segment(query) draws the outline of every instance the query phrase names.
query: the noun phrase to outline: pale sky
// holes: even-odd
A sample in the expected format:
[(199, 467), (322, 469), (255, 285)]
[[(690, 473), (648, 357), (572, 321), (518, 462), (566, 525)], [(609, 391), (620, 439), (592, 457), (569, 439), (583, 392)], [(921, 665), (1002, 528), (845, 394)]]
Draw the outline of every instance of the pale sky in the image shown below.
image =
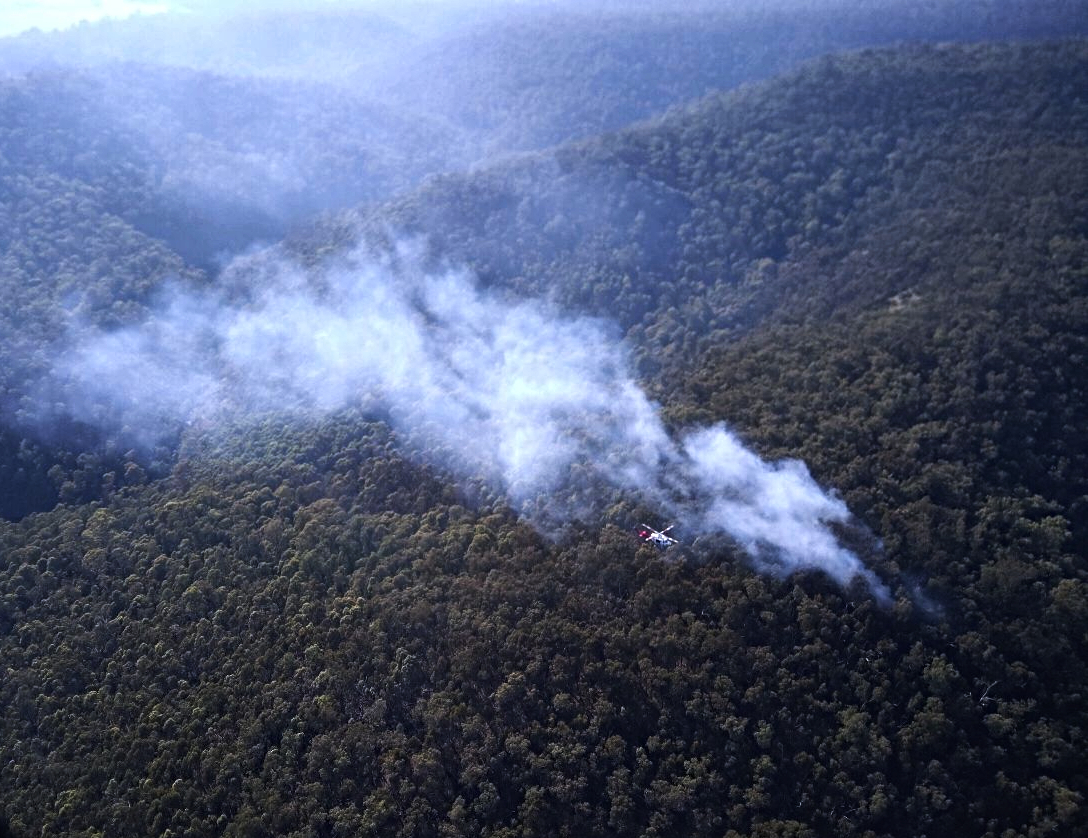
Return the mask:
[(13, 35), (35, 27), (43, 30), (64, 29), (85, 20), (92, 21), (108, 17), (123, 18), (137, 13), (154, 14), (179, 8), (183, 4), (166, 0), (0, 0), (0, 36)]
[[(137, 14), (150, 15), (166, 12), (179, 12), (224, 13), (291, 8), (306, 9), (318, 6), (341, 5), (383, 5), (369, 0), (0, 0), (0, 37), (15, 35), (35, 27), (44, 31), (69, 28), (83, 21), (94, 21), (106, 18), (124, 18)], [(430, 0), (440, 4), (449, 0)], [(388, 7), (397, 8), (394, 0)]]

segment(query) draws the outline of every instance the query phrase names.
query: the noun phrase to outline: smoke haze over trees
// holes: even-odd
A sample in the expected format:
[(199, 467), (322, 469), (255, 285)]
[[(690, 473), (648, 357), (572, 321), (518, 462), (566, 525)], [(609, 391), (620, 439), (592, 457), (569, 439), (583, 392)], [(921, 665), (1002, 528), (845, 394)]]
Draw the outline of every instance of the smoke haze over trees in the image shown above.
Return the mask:
[[(1078, 834), (1087, 822), (1083, 693), (1088, 679), (1088, 404), (1088, 11), (1083, 3), (953, 2), (931, 8), (876, 1), (681, 10), (656, 4), (370, 7), (140, 18), (0, 41), (0, 406), (0, 835), (550, 835), (865, 836)], [(640, 524), (676, 525), (680, 544), (662, 551), (634, 535)]]
[(680, 8), (664, 4), (579, 6), (557, 3), (494, 5), (431, 3), (353, 8), (325, 4), (305, 13), (280, 4), (263, 13), (241, 9), (143, 16), (0, 40), (0, 68), (29, 85), (64, 86), (67, 111), (47, 108), (50, 121), (93, 119), (117, 141), (133, 147), (127, 156), (159, 204), (141, 217), (142, 227), (204, 267), (221, 253), (282, 235), (289, 225), (322, 210), (380, 201), (435, 174), (614, 130), (706, 94), (770, 76), (824, 52), (902, 41), (932, 41), (1065, 36), (1086, 30), (1081, 2), (964, 0), (917, 13), (894, 3), (790, 3)]

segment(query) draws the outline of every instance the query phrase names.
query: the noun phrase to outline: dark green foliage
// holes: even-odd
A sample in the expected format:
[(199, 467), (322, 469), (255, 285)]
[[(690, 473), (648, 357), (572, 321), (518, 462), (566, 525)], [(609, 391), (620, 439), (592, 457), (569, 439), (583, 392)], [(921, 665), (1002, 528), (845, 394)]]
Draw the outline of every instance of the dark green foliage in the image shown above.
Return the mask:
[[(936, 253), (959, 254), (932, 234), (943, 231), (974, 253), (989, 237), (1011, 235), (1037, 249), (1053, 235), (1080, 237), (1084, 216), (1080, 201), (1087, 113), (1077, 91), (1088, 83), (1082, 43), (1026, 47), (935, 48), (861, 53), (823, 59), (777, 82), (711, 98), (650, 128), (602, 138), (472, 175), (447, 176), (363, 219), (368, 235), (384, 235), (391, 218), (399, 230), (429, 234), (439, 254), (467, 261), (487, 284), (554, 298), (571, 309), (608, 315), (627, 329), (648, 375), (677, 373), (699, 354), (749, 331), (771, 313), (805, 310), (819, 319), (845, 305), (860, 308), (883, 303), (918, 282)], [(846, 260), (836, 287), (826, 275), (839, 260)], [(1001, 259), (1002, 254), (983, 249), (975, 259)], [(858, 245), (863, 237), (874, 238), (871, 252)]]
[[(147, 482), (136, 461), (120, 465), (127, 484), (0, 528), (0, 799), (13, 835), (654, 835), (761, 836), (1076, 835), (1084, 832), (1088, 609), (1085, 364), (1088, 335), (1088, 46), (1076, 43), (868, 52), (819, 61), (776, 83), (709, 100), (658, 124), (479, 173), (442, 179), (361, 221), (325, 221), (290, 246), (315, 261), (354, 235), (380, 237), (393, 225), (432, 232), (435, 259), (468, 259), (500, 294), (550, 294), (573, 311), (588, 308), (621, 320), (674, 426), (725, 417), (767, 456), (802, 456), (884, 542), (871, 558), (894, 580), (898, 599), (889, 610), (812, 572), (778, 580), (754, 575), (729, 551), (659, 554), (613, 524), (579, 530), (552, 544), (481, 489), (453, 488), (444, 474), (409, 462), (382, 422), (346, 414), (304, 428), (272, 419), (233, 429), (188, 428), (169, 478)], [(155, 278), (170, 254), (144, 240), (133, 252), (147, 254)], [(44, 334), (57, 314), (51, 291), (40, 302)], [(121, 300), (141, 299), (137, 283), (120, 287)], [(9, 445), (13, 464), (38, 455)]]
[(65, 351), (70, 330), (92, 326), (112, 328), (144, 318), (157, 293), (171, 283), (201, 283), (204, 278), (164, 245), (137, 229), (140, 216), (157, 213), (162, 204), (149, 179), (148, 150), (87, 104), (88, 83), (66, 76), (47, 76), (33, 82), (0, 81), (0, 242), (0, 453), (0, 517), (13, 518), (63, 502), (99, 498), (104, 486), (124, 484), (122, 454), (98, 431), (54, 414), (51, 402), (62, 394), (38, 392), (50, 367)]

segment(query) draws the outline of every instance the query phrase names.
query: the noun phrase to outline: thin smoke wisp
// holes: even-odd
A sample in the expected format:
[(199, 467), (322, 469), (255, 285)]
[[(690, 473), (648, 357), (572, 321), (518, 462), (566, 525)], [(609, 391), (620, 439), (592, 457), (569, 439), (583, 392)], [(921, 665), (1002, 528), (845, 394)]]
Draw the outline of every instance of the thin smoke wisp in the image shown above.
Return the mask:
[(408, 245), (383, 258), (360, 250), (334, 267), (307, 271), (276, 250), (238, 260), (224, 271), (224, 285), (249, 288), (242, 302), (221, 292), (172, 291), (145, 324), (127, 330), (79, 333), (56, 372), (68, 411), (84, 421), (110, 422), (153, 437), (196, 418), (212, 421), (221, 412), (287, 411), (311, 417), (355, 405), (381, 407), (411, 450), (465, 478), (480, 476), (499, 487), (531, 521), (583, 513), (586, 483), (630, 494), (655, 507), (690, 536), (725, 534), (743, 547), (759, 569), (784, 574), (803, 568), (820, 568), (843, 586), (860, 576), (877, 598), (887, 599), (887, 589), (857, 555), (841, 545), (830, 527), (852, 520), (844, 502), (820, 488), (801, 461), (765, 462), (720, 423), (674, 438), (633, 376), (629, 353), (613, 327), (599, 319), (567, 316), (542, 301), (511, 300), (480, 288), (468, 271), (427, 271)]

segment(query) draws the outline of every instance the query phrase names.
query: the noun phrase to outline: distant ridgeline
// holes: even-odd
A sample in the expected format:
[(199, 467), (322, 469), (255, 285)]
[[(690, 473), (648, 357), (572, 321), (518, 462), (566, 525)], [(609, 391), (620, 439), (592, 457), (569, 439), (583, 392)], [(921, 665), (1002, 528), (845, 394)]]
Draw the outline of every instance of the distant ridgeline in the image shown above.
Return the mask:
[[(640, 127), (428, 182), (389, 203), (319, 220), (284, 245), (302, 266), (332, 265), (358, 242), (423, 234), (433, 264), (467, 265), (496, 296), (550, 298), (562, 312), (599, 314), (619, 323), (673, 428), (725, 418), (767, 458), (801, 457), (883, 543), (870, 558), (893, 588), (888, 609), (815, 573), (760, 577), (729, 548), (661, 555), (628, 529), (651, 511), (620, 496), (602, 517), (551, 543), (522, 522), (483, 480), (455, 486), (440, 471), (409, 461), (387, 423), (349, 409), (304, 425), (276, 416), (219, 427), (180, 421), (175, 440), (136, 451), (128, 429), (109, 426), (50, 374), (77, 326), (119, 327), (146, 319), (163, 287), (215, 288), (216, 274), (192, 268), (147, 220), (174, 209), (155, 145), (86, 106), (87, 77), (45, 76), (0, 85), (2, 504), (0, 564), (0, 829), (15, 835), (303, 836), (358, 835), (1022, 836), (1079, 834), (1087, 820), (1088, 544), (1088, 42), (906, 47), (821, 58), (775, 80), (709, 98)], [(257, 288), (217, 290), (242, 312)]]
[[(0, 330), (0, 517), (11, 519), (64, 502), (92, 500), (147, 469), (161, 474), (175, 457), (171, 445), (150, 453), (65, 411), (65, 394), (42, 391), (41, 382), (80, 327), (114, 328), (141, 321), (165, 287), (203, 287), (233, 254), (281, 238), (292, 225), (326, 210), (385, 201), (437, 173), (619, 128), (718, 89), (764, 78), (824, 51), (896, 41), (1016, 38), (1086, 32), (1086, 2), (963, 0), (920, 11), (879, 2), (797, 10), (663, 12), (506, 9), (500, 15), (439, 10), (396, 22), (371, 12), (333, 11), (226, 18), (150, 16), (0, 40), (0, 166)], [(789, 263), (780, 260), (845, 222), (864, 227), (871, 219), (848, 212), (866, 190), (904, 191), (910, 153), (932, 168), (928, 123), (889, 125), (881, 109), (912, 121), (911, 98), (931, 94), (922, 80), (869, 79), (869, 110), (858, 102), (841, 117), (882, 126), (882, 135), (858, 139), (850, 126), (792, 124), (794, 107), (818, 120), (834, 63), (813, 65), (787, 88), (817, 85), (815, 100), (760, 87), (646, 129), (436, 182), (374, 217), (424, 232), (479, 269), (487, 282), (536, 293), (545, 288), (574, 310), (590, 309), (619, 319), (643, 352), (642, 371), (676, 396), (675, 357), (687, 363), (702, 347), (720, 344), (777, 302), (778, 281), (755, 295), (754, 287)], [(797, 133), (825, 144), (804, 159), (786, 159)], [(1027, 91), (1036, 71), (1008, 88), (1041, 97), (1064, 95), (1056, 87)], [(484, 219), (508, 229), (517, 236), (484, 235)], [(900, 128), (922, 145), (898, 150)], [(943, 73), (941, 62), (916, 56), (908, 60)], [(763, 130), (776, 108), (784, 127)], [(924, 180), (911, 187), (923, 202), (930, 187)], [(970, 103), (946, 101), (962, 119)], [(1003, 123), (987, 143), (1007, 134)]]

